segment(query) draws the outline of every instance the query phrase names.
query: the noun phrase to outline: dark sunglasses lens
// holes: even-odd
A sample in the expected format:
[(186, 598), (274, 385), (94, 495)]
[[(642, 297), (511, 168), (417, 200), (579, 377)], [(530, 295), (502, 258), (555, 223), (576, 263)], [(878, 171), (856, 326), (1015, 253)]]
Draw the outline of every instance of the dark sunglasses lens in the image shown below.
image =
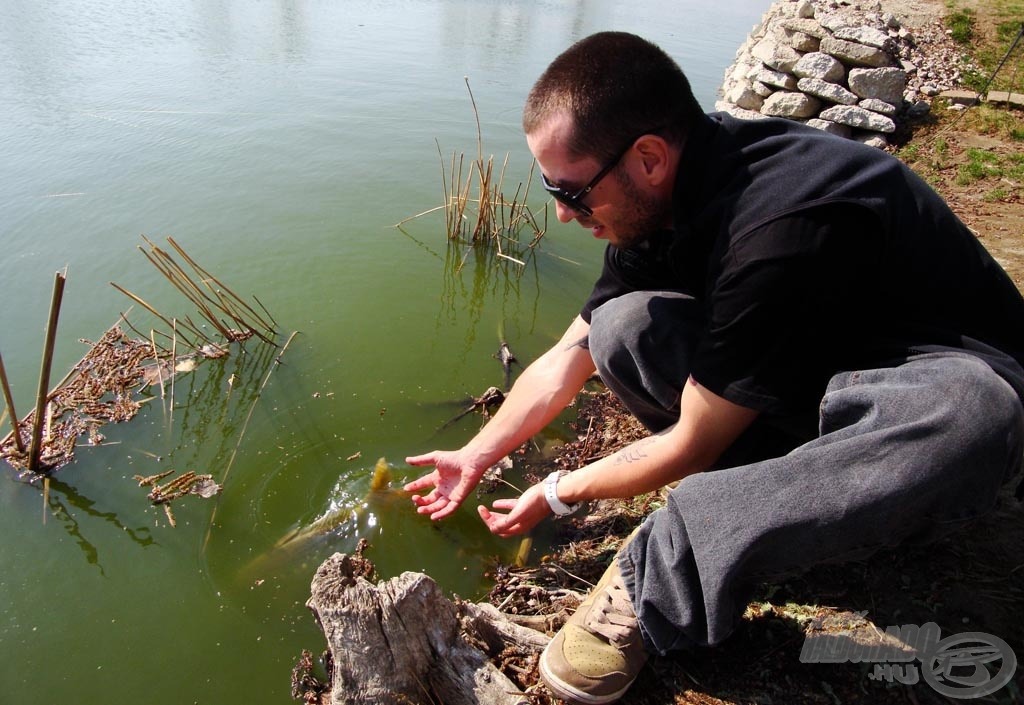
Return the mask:
[(586, 216), (592, 215), (592, 211), (577, 198), (563, 189), (552, 185), (542, 173), (541, 176), (542, 185), (547, 192), (564, 205)]

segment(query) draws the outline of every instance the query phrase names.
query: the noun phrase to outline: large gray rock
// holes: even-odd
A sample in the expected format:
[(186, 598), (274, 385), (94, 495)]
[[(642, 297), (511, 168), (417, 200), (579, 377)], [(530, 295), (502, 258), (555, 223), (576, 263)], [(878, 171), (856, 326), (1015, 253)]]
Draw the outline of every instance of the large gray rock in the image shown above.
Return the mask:
[(876, 67), (883, 67), (892, 65), (892, 59), (888, 53), (881, 49), (829, 36), (822, 40), (819, 50), (835, 57), (846, 64), (853, 64), (857, 66)]
[(823, 27), (832, 33), (847, 27), (856, 26), (862, 23), (861, 16), (852, 12), (838, 11), (823, 14), (818, 13), (815, 18), (820, 24)]
[(878, 132), (890, 133), (895, 131), (895, 124), (892, 119), (857, 106), (836, 105), (821, 112), (818, 118), (828, 120), (856, 128)]
[(907, 82), (907, 75), (904, 70), (893, 67), (871, 69), (855, 68), (850, 70), (848, 78), (848, 84), (851, 91), (862, 98), (874, 98), (895, 105), (901, 105)]
[(856, 105), (859, 99), (856, 95), (839, 85), (816, 78), (801, 78), (798, 83), (798, 90), (806, 94), (834, 103), (846, 105)]
[(736, 118), (748, 120), (766, 119), (769, 117), (758, 112), (743, 109), (736, 106), (723, 100), (724, 101), (717, 101), (715, 105), (715, 110), (729, 114)]
[(806, 123), (807, 125), (831, 134), (846, 138), (850, 138), (853, 129), (846, 125), (842, 125), (828, 120), (824, 120), (816, 118), (811, 118)]
[(793, 74), (801, 78), (815, 78), (835, 83), (842, 81), (846, 75), (846, 70), (842, 63), (834, 57), (820, 52), (813, 52), (804, 55), (794, 66)]
[(797, 86), (797, 79), (789, 73), (774, 70), (767, 67), (762, 64), (747, 74), (746, 78), (752, 82), (758, 82), (786, 90), (795, 90)]
[(852, 134), (852, 139), (860, 142), (863, 144), (881, 149), (886, 149), (889, 145), (888, 141), (885, 136), (877, 132), (861, 132)]
[(764, 65), (759, 61), (746, 58), (739, 58), (727, 72), (725, 76), (725, 81), (730, 82), (741, 82), (746, 80), (748, 75)]
[(766, 38), (757, 43), (752, 50), (752, 55), (760, 60), (767, 66), (776, 70), (788, 73), (792, 71), (793, 67), (802, 56), (795, 49)]
[(815, 19), (797, 18), (783, 19), (778, 24), (786, 29), (806, 34), (821, 39), (830, 36), (830, 32), (826, 29)]
[(770, 96), (765, 100), (760, 112), (765, 115), (774, 117), (795, 118), (808, 118), (817, 114), (821, 107), (821, 102), (817, 99), (799, 92), (780, 91)]
[(889, 117), (894, 117), (897, 112), (896, 106), (884, 101), (874, 98), (868, 98), (859, 101), (857, 104), (861, 107), (871, 111), (876, 112)]
[(816, 37), (800, 32), (796, 32), (791, 30), (785, 30), (785, 36), (788, 41), (789, 45), (798, 51), (803, 52), (812, 52), (817, 51), (820, 46), (820, 39)]
[(888, 34), (879, 30), (866, 26), (859, 26), (857, 27), (843, 27), (839, 28), (834, 32), (834, 36), (838, 39), (850, 41), (880, 49), (891, 51), (893, 43)]
[(752, 86), (738, 83), (723, 96), (725, 100), (741, 108), (754, 111), (760, 110), (764, 102), (765, 98), (754, 91)]

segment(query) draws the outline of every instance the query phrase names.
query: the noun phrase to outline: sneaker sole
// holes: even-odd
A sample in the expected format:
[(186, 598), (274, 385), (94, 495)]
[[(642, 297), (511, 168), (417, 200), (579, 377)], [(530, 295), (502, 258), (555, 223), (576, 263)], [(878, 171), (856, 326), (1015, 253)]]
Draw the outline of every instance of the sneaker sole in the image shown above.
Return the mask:
[(595, 695), (584, 692), (557, 678), (548, 670), (543, 653), (539, 663), (541, 677), (550, 690), (559, 698), (574, 703), (579, 703), (583, 705), (603, 705), (617, 701), (623, 696), (632, 684), (632, 681), (620, 690), (614, 693), (602, 695)]

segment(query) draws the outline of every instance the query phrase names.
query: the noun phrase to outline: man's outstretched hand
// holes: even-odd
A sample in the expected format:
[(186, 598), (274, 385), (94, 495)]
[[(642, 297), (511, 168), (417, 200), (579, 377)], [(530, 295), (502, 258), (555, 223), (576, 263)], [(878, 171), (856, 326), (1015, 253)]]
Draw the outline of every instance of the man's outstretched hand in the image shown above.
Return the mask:
[(465, 461), (459, 451), (433, 451), (427, 454), (405, 458), (409, 464), (415, 466), (433, 466), (435, 471), (407, 483), (404, 487), (405, 491), (417, 493), (428, 488), (432, 488), (426, 495), (414, 494), (411, 499), (416, 506), (418, 514), (428, 514), (431, 520), (440, 520), (452, 514), (470, 494), (475, 488), (486, 469)]
[[(527, 533), (538, 523), (549, 515), (551, 511), (543, 491), (543, 484), (539, 483), (530, 487), (518, 498), (496, 500), (492, 506), (493, 510), (483, 506), (478, 506), (478, 513), (491, 532), (503, 538), (508, 538)], [(494, 510), (508, 510), (505, 514)]]

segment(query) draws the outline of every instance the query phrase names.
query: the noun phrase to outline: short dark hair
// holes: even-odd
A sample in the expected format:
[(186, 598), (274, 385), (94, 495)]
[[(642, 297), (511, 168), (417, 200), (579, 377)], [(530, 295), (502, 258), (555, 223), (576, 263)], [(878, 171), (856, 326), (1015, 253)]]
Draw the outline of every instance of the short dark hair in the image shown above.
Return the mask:
[(612, 159), (632, 140), (647, 131), (656, 131), (672, 143), (681, 145), (695, 118), (703, 113), (681, 68), (658, 46), (638, 36), (622, 32), (601, 32), (578, 41), (554, 60), (535, 83), (528, 96), (523, 113), (523, 128), (528, 135), (556, 115), (566, 113), (573, 119), (573, 132), (568, 149), (575, 154), (594, 157), (600, 160)]

